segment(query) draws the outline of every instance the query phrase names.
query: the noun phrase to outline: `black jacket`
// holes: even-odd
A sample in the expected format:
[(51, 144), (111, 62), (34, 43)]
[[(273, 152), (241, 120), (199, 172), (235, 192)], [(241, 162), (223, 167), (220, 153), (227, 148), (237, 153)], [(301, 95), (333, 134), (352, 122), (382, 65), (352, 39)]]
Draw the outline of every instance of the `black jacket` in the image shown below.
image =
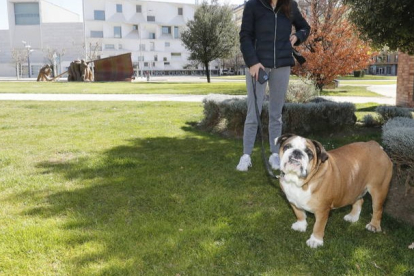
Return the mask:
[(292, 32), (292, 25), (295, 27), (298, 40), (295, 45), (296, 46), (306, 40), (309, 35), (310, 27), (300, 12), (296, 1), (291, 0), (291, 14), (289, 19), (277, 6), (274, 11), (267, 0), (249, 0), (244, 7), (240, 36), (240, 46), (246, 65), (250, 67), (260, 62), (267, 68), (277, 68), (287, 66), (294, 66), (295, 63), (292, 54), (292, 47), (289, 39)]

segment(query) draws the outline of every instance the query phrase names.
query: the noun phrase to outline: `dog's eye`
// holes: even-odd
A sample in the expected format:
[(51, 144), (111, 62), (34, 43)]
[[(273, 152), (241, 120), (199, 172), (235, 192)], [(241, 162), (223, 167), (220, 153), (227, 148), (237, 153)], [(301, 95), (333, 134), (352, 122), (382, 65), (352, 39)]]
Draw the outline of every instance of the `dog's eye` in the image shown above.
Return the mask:
[(286, 145), (283, 147), (283, 151), (286, 151), (292, 147), (291, 145)]
[(314, 157), (313, 153), (310, 149), (306, 149), (305, 151), (309, 158), (309, 161), (313, 159)]

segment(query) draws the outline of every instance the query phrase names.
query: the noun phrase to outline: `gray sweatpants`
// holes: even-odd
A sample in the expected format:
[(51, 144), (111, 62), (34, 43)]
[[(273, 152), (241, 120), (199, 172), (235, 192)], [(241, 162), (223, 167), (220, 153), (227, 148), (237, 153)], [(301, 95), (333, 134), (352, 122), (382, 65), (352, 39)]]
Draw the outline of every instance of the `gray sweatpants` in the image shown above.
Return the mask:
[[(282, 110), (285, 102), (285, 98), (288, 86), (291, 67), (283, 67), (275, 69), (266, 68), (265, 70), (269, 76), (269, 81), (263, 84), (256, 82), (257, 103), (259, 108), (259, 113), (261, 114), (267, 84), (269, 86), (269, 135), (270, 151), (273, 153), (278, 153), (279, 149), (274, 143), (275, 139), (281, 135), (282, 131)], [(247, 103), (248, 110), (244, 126), (243, 145), (243, 154), (250, 154), (252, 153), (258, 129), (258, 125), (255, 108), (255, 100), (253, 88), (252, 78), (247, 68), (246, 71)]]

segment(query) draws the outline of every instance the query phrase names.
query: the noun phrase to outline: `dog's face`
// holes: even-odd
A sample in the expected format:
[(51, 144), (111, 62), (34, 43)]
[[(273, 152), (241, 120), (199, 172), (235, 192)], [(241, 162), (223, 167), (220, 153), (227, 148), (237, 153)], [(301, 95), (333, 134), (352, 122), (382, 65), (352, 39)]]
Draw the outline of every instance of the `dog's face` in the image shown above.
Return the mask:
[(319, 142), (291, 134), (286, 134), (276, 138), (275, 143), (280, 145), (280, 149), (279, 153), (281, 162), (280, 167), (281, 172), (285, 175), (284, 179), (293, 183), (299, 186), (303, 185), (304, 181), (314, 169), (317, 169), (320, 163), (324, 162), (329, 158), (323, 146)]

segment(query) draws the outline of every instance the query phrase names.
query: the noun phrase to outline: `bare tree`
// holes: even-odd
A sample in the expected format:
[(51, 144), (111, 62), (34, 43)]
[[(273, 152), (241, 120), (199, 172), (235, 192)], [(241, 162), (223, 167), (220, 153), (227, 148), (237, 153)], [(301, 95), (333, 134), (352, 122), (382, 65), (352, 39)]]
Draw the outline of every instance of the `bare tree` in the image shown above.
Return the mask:
[(45, 50), (44, 48), (43, 51), (45, 54), (45, 58), (47, 59), (47, 63), (51, 65), (53, 65), (53, 74), (55, 77), (58, 73), (56, 61), (57, 58), (59, 61), (59, 67), (60, 69), (61, 57), (65, 55), (66, 51), (64, 48), (59, 50), (55, 48), (52, 48), (48, 46)]
[(28, 53), (26, 49), (22, 49), (14, 48), (12, 50), (12, 58), (15, 63), (16, 67), (16, 76), (18, 80), (21, 76), (20, 73), (22, 70), (22, 63), (26, 61), (28, 57)]
[[(97, 59), (98, 59), (99, 54), (102, 49), (102, 45), (98, 42), (94, 43), (96, 44), (89, 43), (88, 47), (86, 50), (86, 57), (87, 61), (93, 61)], [(86, 46), (83, 47), (86, 48)]]

